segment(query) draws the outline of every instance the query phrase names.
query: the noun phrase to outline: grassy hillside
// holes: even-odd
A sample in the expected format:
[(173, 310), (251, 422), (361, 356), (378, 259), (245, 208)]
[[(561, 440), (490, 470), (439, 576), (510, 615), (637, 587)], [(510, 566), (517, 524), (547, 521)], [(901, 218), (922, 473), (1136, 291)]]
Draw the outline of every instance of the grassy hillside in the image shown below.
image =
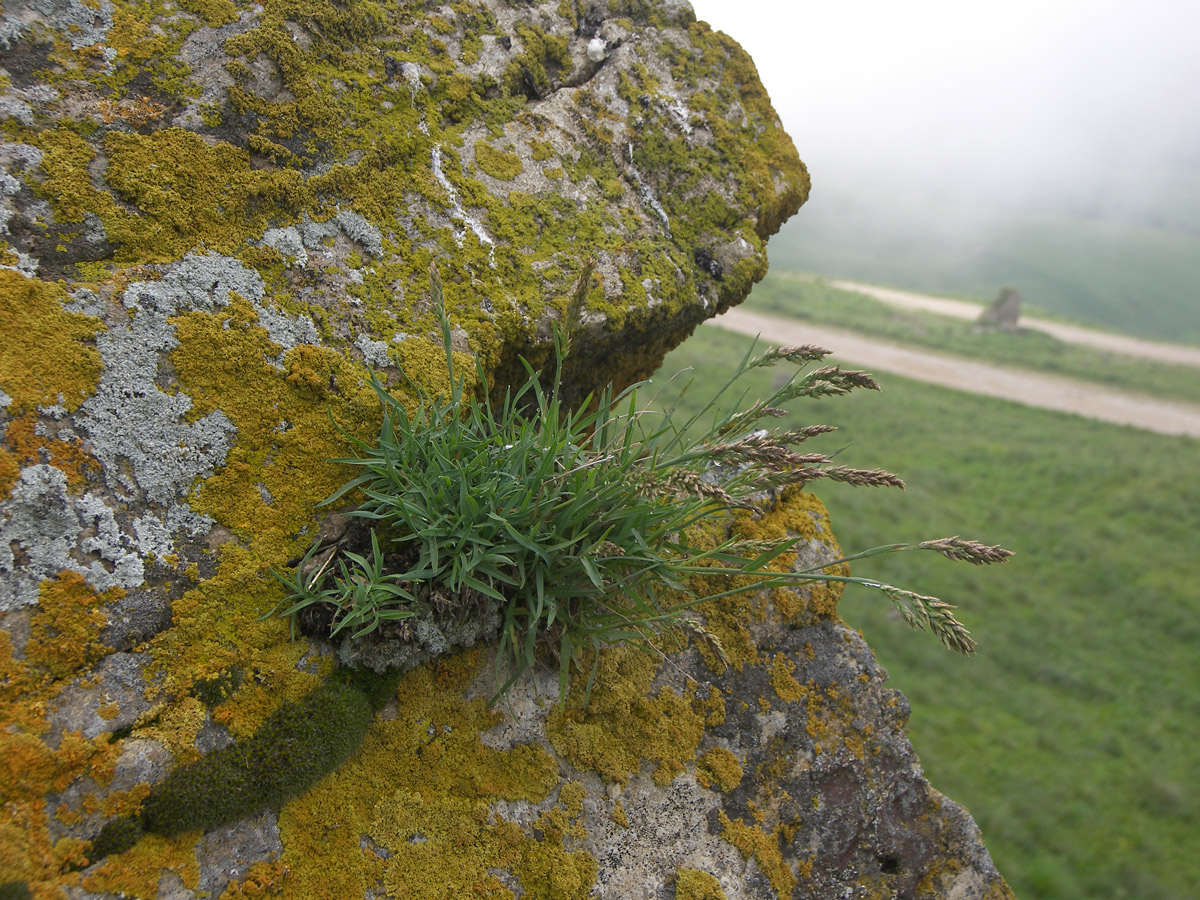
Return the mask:
[[(977, 656), (966, 660), (945, 650), (929, 635), (910, 632), (876, 595), (846, 592), (840, 614), (863, 633), (912, 706), (911, 736), (932, 783), (971, 810), (999, 867), (1023, 900), (1075, 897), (1162, 900), (1195, 897), (1200, 872), (1194, 837), (1200, 822), (1200, 653), (1200, 607), (1195, 550), (1200, 526), (1200, 483), (1194, 475), (1199, 444), (961, 394), (884, 375), (884, 393), (814, 401), (778, 425), (829, 423), (841, 429), (812, 448), (826, 451), (849, 445), (839, 460), (850, 466), (890, 468), (909, 481), (905, 493), (819, 484), (844, 549), (962, 534), (1018, 551), (1005, 566), (981, 570), (918, 554), (865, 561), (855, 570), (955, 602), (981, 645)], [(689, 397), (706, 397), (743, 354), (748, 340), (707, 326), (666, 359), (663, 376), (691, 365), (696, 380)], [(763, 372), (762, 392), (774, 373)]]
[(919, 346), (1012, 367), (1025, 368), (1106, 384), (1115, 388), (1200, 404), (1200, 370), (1190, 367), (1160, 364), (1065, 343), (1043, 333), (1032, 331), (1013, 333), (980, 330), (971, 322), (928, 313), (899, 309), (864, 295), (803, 278), (776, 266), (762, 283), (756, 286), (745, 307), (810, 322), (845, 328), (900, 344)]
[(817, 183), (812, 201), (771, 240), (770, 261), (778, 267), (991, 301), (1003, 285), (1014, 285), (1035, 306), (1128, 334), (1200, 343), (1200, 233), (1082, 215), (989, 213), (905, 195), (860, 194), (823, 188)]

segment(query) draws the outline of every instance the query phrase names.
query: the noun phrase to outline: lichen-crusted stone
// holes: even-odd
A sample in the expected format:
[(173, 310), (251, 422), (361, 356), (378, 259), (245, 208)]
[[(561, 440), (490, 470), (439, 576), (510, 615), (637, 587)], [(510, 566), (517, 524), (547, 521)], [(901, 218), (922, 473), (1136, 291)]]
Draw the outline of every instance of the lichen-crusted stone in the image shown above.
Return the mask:
[[(767, 808), (760, 785), (793, 792), (822, 785), (798, 771), (771, 770), (765, 727), (806, 753), (804, 740), (828, 708), (828, 729), (850, 745), (858, 727), (841, 716), (888, 696), (865, 661), (869, 685), (832, 688), (845, 654), (806, 665), (766, 623), (775, 621), (749, 597), (704, 609), (734, 668), (717, 676), (712, 648), (698, 646), (669, 665), (626, 651), (606, 653), (588, 710), (576, 696), (558, 710), (551, 686), (527, 677), (496, 712), (486, 709), (494, 675), (481, 650), (425, 663), (424, 656), (485, 637), (475, 626), (433, 633), (402, 678), (348, 681), (333, 651), (267, 615), (286, 593), (271, 572), (287, 570), (317, 539), (331, 540), (337, 518), (316, 505), (345, 482), (350, 470), (331, 461), (375, 434), (381, 417), (368, 370), (378, 369), (402, 394), (397, 368), (433, 392), (448, 383), (436, 334), (429, 264), (437, 261), (463, 370), (504, 384), (549, 353), (551, 324), (560, 317), (587, 258), (597, 260), (570, 364), (576, 393), (655, 369), (664, 352), (707, 316), (741, 300), (765, 270), (764, 242), (807, 196), (807, 177), (744, 52), (696, 20), (685, 2), (457, 2), (447, 4), (329, 0), (6, 0), (0, 15), (0, 883), (41, 897), (669, 896), (682, 875), (685, 895), (766, 896), (796, 885), (833, 883), (820, 866), (805, 873), (788, 809)], [(838, 864), (866, 879), (874, 863), (916, 892), (998, 883), (966, 820), (913, 801), (919, 813), (900, 870), (877, 859), (896, 845), (889, 832), (841, 843), (850, 862)], [(272, 796), (292, 798), (279, 809), (214, 797), (211, 806), (255, 813), (204, 834), (172, 830), (177, 805), (201, 806), (204, 784), (242, 784), (223, 764), (271, 744), (281, 759), (309, 761)], [(833, 591), (777, 595), (774, 609), (811, 632), (817, 648), (841, 647)], [(845, 764), (862, 789), (861, 821), (910, 823), (886, 817), (888, 766)], [(316, 691), (351, 693), (354, 735), (328, 733), (344, 716), (289, 715), (309, 708)], [(747, 718), (733, 690), (785, 716), (783, 726)], [(832, 833), (841, 819), (813, 811), (805, 840)], [(837, 741), (810, 748), (816, 763), (844, 749)], [(930, 856), (938, 841), (964, 840), (963, 849)], [(803, 503), (779, 526), (804, 530)], [(914, 775), (906, 798), (933, 797)], [(337, 750), (305, 757), (305, 741)]]
[(428, 331), (427, 266), (436, 257), (443, 271), (448, 303), (490, 371), (508, 372), (519, 353), (544, 355), (556, 309), (591, 255), (602, 276), (591, 292), (575, 375), (581, 390), (645, 373), (699, 321), (741, 300), (766, 270), (765, 241), (807, 197), (808, 178), (759, 83), (752, 62), (734, 42), (697, 21), (686, 3), (577, 2), (424, 4), (289, 0), (162, 3), (157, 0), (48, 4), (6, 3), (0, 34), (5, 49), (0, 157), (0, 266), (117, 298), (133, 267), (170, 264), (203, 249), (239, 260), (260, 281), (261, 317), (286, 311), (309, 317), (325, 341), (358, 348), (371, 364), (380, 366), (405, 335)]

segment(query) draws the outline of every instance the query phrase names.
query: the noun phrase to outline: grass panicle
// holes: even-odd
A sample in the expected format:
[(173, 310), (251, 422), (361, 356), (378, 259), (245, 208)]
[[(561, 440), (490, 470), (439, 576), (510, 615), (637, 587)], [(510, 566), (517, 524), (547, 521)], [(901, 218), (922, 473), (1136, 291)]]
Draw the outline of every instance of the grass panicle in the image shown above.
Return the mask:
[[(833, 465), (830, 457), (793, 448), (833, 429), (820, 425), (778, 431), (759, 426), (792, 399), (880, 389), (868, 374), (832, 367), (806, 368), (828, 354), (816, 347), (770, 349), (755, 357), (753, 345), (717, 393), (689, 417), (643, 408), (648, 381), (617, 392), (610, 386), (568, 408), (560, 399), (563, 366), (592, 278), (588, 263), (554, 333), (554, 361), (545, 373), (524, 362), (527, 378), (498, 398), (476, 362), (478, 391), (470, 390), (451, 352), (451, 329), (435, 268), (430, 282), (450, 379), (446, 393), (432, 394), (401, 372), (417, 403), (409, 408), (372, 375), (384, 416), (377, 441), (367, 442), (347, 435), (355, 455), (335, 461), (359, 471), (324, 503), (358, 501), (351, 514), (369, 525), (370, 545), (356, 553), (345, 547), (313, 548), (291, 575), (280, 575), (290, 592), (278, 612), (292, 616), (315, 604), (334, 608), (332, 631), (362, 638), (386, 623), (412, 616), (419, 597), (437, 596), (453, 605), (494, 602), (501, 611), (500, 652), (513, 662), (509, 684), (540, 658), (557, 659), (564, 696), (572, 670), (607, 644), (646, 641), (667, 626), (680, 626), (711, 646), (714, 639), (687, 610), (703, 598), (689, 594), (690, 576), (755, 576), (718, 596), (760, 587), (830, 580), (858, 582), (887, 594), (912, 626), (931, 630), (949, 647), (969, 654), (974, 642), (942, 602), (868, 579), (826, 575), (827, 566), (803, 572), (773, 572), (772, 566), (796, 541), (741, 542), (731, 539), (712, 548), (693, 541), (694, 527), (762, 503), (771, 489), (827, 478), (856, 485), (904, 487), (892, 473)], [(905, 549), (933, 549), (953, 559), (999, 562), (1008, 552), (953, 538), (919, 545), (888, 545), (837, 562)], [(782, 363), (796, 366), (766, 399), (745, 405), (735, 386), (748, 371)]]

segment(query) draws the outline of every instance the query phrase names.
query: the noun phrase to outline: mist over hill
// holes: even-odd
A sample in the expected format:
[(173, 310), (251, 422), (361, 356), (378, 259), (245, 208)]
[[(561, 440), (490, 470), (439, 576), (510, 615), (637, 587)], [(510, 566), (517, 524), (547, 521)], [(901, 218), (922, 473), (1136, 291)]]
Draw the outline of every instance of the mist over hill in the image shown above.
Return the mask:
[(826, 178), (814, 170), (811, 200), (770, 245), (772, 266), (864, 280), (907, 288), (991, 300), (1005, 284), (1019, 288), (1026, 302), (1041, 309), (1129, 334), (1177, 341), (1200, 342), (1200, 160), (1179, 158), (1144, 169), (1114, 170), (1094, 180), (1079, 178), (1031, 194), (1007, 196), (946, 189), (930, 183), (893, 181), (845, 171)]
[(872, 0), (843, 4), (785, 4), (775, 0), (693, 0), (697, 15), (732, 34), (751, 54), (770, 95), (812, 176), (812, 198), (771, 245), (772, 264), (990, 300), (1004, 284), (1014, 284), (1034, 306), (1132, 334), (1200, 342), (1200, 106), (1196, 102), (1200, 68), (1193, 37), (1200, 31), (1200, 5), (1172, 0), (1016, 0), (1003, 4), (966, 4), (927, 0), (901, 5)]

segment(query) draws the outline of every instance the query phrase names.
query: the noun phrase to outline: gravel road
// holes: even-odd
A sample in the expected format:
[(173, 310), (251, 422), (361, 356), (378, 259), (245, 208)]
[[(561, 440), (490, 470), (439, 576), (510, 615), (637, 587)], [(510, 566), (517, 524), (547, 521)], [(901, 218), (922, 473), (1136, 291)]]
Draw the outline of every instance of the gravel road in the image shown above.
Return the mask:
[(873, 372), (887, 372), (952, 389), (1009, 400), (1029, 406), (1055, 410), (1168, 435), (1184, 435), (1200, 439), (1200, 406), (1159, 400), (1155, 398), (1112, 390), (1092, 383), (982, 363), (903, 347), (864, 337), (850, 331), (768, 316), (736, 307), (707, 323), (750, 336), (765, 335), (771, 344), (817, 344), (833, 351), (833, 362), (864, 368)]
[[(1110, 352), (1149, 359), (1157, 362), (1200, 367), (1200, 347), (1131, 338), (1021, 315), (1019, 322), (1021, 327), (1049, 334), (1064, 342), (1084, 345)], [(864, 294), (887, 304), (903, 308), (930, 312), (962, 319), (976, 320), (985, 307), (979, 303), (928, 296), (845, 280), (828, 280), (827, 285), (843, 290)]]

